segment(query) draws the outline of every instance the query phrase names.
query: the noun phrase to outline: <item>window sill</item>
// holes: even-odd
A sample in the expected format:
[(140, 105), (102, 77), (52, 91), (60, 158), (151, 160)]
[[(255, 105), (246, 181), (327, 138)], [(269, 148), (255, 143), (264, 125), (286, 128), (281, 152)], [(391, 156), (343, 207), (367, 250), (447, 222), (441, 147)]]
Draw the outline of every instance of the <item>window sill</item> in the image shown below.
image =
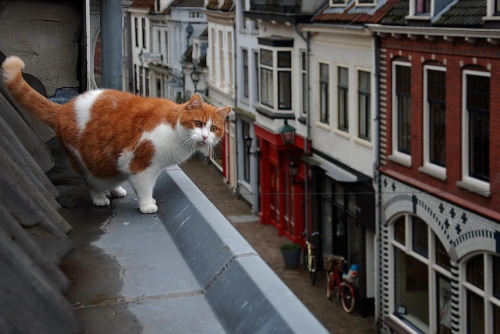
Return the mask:
[(473, 179), (474, 178), (467, 177), (462, 180), (457, 182), (456, 185), (461, 188), (470, 191), (479, 195), (487, 198), (491, 196), (490, 187), (489, 183)]
[(392, 155), (388, 156), (389, 160), (409, 168), (411, 168), (412, 164), (411, 160), (411, 156), (407, 155), (397, 152)]
[(358, 137), (354, 139), (355, 142), (361, 146), (366, 147), (364, 148), (372, 149), (373, 147), (373, 146), (372, 142)]
[(317, 122), (316, 125), (318, 128), (328, 131), (332, 130), (331, 129), (330, 125), (325, 123)]
[(425, 164), (425, 165), (419, 168), (418, 170), (422, 173), (429, 175), (440, 180), (445, 181), (447, 180), (446, 172), (445, 168), (430, 164)]
[(335, 128), (334, 133), (337, 135), (345, 139), (350, 139), (350, 136), (348, 132), (342, 130), (336, 129)]

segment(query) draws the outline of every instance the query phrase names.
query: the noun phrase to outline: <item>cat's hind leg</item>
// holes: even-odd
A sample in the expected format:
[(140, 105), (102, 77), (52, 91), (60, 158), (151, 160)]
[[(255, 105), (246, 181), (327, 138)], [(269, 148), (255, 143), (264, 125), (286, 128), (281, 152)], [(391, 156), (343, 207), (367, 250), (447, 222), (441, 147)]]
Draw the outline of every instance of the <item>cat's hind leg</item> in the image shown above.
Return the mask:
[(125, 197), (127, 193), (125, 189), (122, 187), (120, 186), (118, 186), (110, 190), (110, 194), (114, 197), (118, 198)]
[(116, 197), (124, 197), (126, 194), (126, 190), (119, 185), (123, 182), (123, 179), (118, 178), (104, 179), (100, 179), (87, 175), (86, 179), (90, 194), (94, 205), (99, 206), (106, 206), (110, 205), (110, 201), (106, 194), (109, 189), (111, 196)]
[(97, 206), (106, 206), (110, 205), (110, 201), (107, 197), (104, 192), (96, 190), (94, 190), (89, 187), (90, 194), (94, 205)]

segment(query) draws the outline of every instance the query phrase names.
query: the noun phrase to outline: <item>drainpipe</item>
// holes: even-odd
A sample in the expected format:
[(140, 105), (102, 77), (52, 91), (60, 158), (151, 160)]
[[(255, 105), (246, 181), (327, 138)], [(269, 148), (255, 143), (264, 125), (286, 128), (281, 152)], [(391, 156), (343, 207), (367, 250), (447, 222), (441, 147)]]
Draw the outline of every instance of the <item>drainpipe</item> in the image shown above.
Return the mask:
[(122, 0), (102, 0), (100, 8), (101, 10), (100, 20), (101, 28), (101, 46), (102, 50), (101, 54), (102, 78), (102, 87), (122, 90)]
[[(375, 110), (376, 114), (375, 121), (376, 123), (374, 127), (375, 132), (374, 137), (376, 141), (375, 146), (375, 161), (373, 166), (375, 189), (375, 218), (376, 222), (375, 251), (376, 256), (375, 261), (375, 270), (374, 277), (381, 277), (381, 259), (383, 246), (381, 245), (382, 239), (382, 214), (380, 206), (381, 206), (381, 193), (380, 174), (379, 170), (380, 164), (380, 117), (379, 88), (380, 68), (379, 63), (380, 55), (378, 38), (375, 32), (373, 33), (374, 57), (374, 73), (374, 90)], [(376, 300), (375, 316), (377, 327), (379, 327), (379, 321), (382, 310), (382, 292), (380, 284), (376, 284), (374, 293)]]
[[(305, 37), (295, 24), (294, 27), (299, 36), (306, 42), (306, 55), (307, 59), (306, 63), (307, 87), (307, 91), (308, 99), (307, 103), (306, 126), (306, 137), (304, 147), (304, 155), (309, 155), (310, 129), (310, 107), (311, 103), (310, 94), (311, 87), (310, 86), (310, 75), (309, 77), (310, 69), (310, 47), (311, 33), (308, 31)], [(305, 213), (304, 226), (305, 224), (304, 232), (307, 241), (309, 234), (309, 186), (308, 171), (309, 167), (305, 163), (305, 181), (304, 185), (305, 189), (304, 203), (305, 207), (304, 211)]]

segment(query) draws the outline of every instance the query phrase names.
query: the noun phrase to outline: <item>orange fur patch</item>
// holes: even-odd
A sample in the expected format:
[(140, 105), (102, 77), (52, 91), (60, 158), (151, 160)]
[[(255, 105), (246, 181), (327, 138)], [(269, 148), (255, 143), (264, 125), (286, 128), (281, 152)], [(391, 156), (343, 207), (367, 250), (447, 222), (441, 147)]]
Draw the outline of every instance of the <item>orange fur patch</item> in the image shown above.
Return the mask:
[(137, 147), (134, 151), (134, 156), (130, 163), (129, 167), (132, 173), (135, 174), (142, 172), (148, 168), (154, 156), (155, 152), (154, 144), (149, 140), (143, 140)]

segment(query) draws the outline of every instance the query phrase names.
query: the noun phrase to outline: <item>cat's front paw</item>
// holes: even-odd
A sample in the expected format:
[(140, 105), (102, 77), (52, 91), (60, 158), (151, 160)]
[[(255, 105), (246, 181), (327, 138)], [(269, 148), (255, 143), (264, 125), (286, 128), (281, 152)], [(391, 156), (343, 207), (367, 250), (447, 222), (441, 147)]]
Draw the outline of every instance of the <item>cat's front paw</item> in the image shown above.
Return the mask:
[(140, 209), (141, 213), (145, 214), (149, 214), (156, 213), (158, 209), (157, 205), (152, 203), (140, 207)]

